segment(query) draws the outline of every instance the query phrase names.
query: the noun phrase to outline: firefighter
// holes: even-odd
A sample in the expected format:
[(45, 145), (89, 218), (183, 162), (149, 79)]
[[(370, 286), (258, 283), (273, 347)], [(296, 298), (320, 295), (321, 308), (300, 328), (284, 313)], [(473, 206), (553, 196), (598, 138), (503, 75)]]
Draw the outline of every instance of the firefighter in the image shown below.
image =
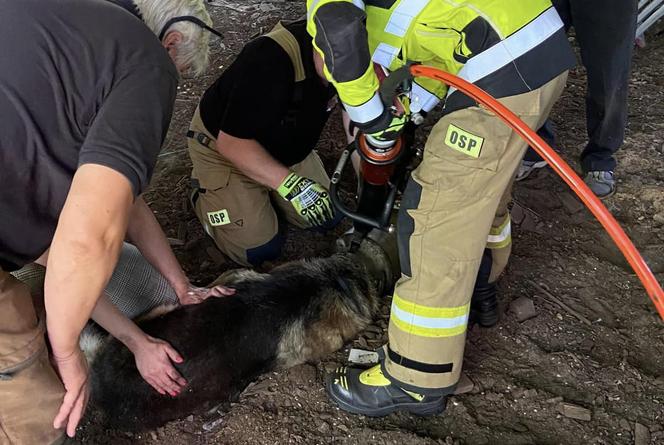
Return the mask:
[[(413, 173), (404, 194), (397, 225), (402, 276), (394, 291), (389, 328), (389, 343), (382, 349), (380, 364), (368, 370), (343, 367), (328, 375), (327, 388), (330, 397), (344, 410), (370, 416), (383, 416), (400, 409), (425, 416), (444, 411), (446, 395), (452, 393), (460, 377), (471, 296), (482, 258), (491, 270), (485, 274), (488, 284), (494, 281), (505, 266), (511, 245), (510, 222), (507, 206), (512, 182), (527, 145), (509, 127), (461, 93), (433, 80), (415, 78), (409, 96), (401, 96), (401, 107), (386, 107), (378, 91), (378, 83), (371, 61), (393, 71), (410, 61), (441, 68), (481, 87), (511, 109), (532, 128), (540, 128), (563, 89), (568, 70), (575, 62), (561, 19), (548, 0), (471, 0), (463, 2), (436, 0), (308, 0), (308, 30), (324, 61), (324, 72), (334, 86), (350, 117), (372, 147), (388, 147), (398, 136), (408, 118), (432, 110), (439, 101), (444, 100), (443, 115), (428, 135), (423, 162)], [(410, 113), (392, 113), (397, 108), (410, 109)]]
[[(73, 437), (89, 395), (87, 365), (78, 344), (80, 332), (88, 320), (116, 264), (127, 232), (146, 256), (168, 277), (181, 276), (184, 287), (188, 284), (150, 210), (140, 197), (148, 184), (171, 117), (180, 71), (202, 72), (207, 65), (210, 18), (202, 0), (73, 0), (53, 1), (31, 0), (0, 0), (0, 142), (0, 362), (0, 444), (60, 444), (65, 433)], [(47, 318), (34, 305), (28, 288), (8, 273), (45, 256), (48, 251), (44, 301)], [(45, 328), (50, 342), (48, 350), (44, 338)]]
[(192, 120), (188, 136), (188, 148), (192, 162), (193, 208), (208, 235), (212, 237), (219, 249), (238, 264), (255, 266), (279, 256), (284, 240), (280, 217), (300, 228), (331, 228), (336, 221), (328, 190), (330, 180), (317, 153), (313, 149), (336, 101), (336, 92), (321, 73), (322, 61), (314, 53), (306, 28), (306, 22), (302, 20), (286, 25), (278, 24), (271, 32), (248, 43), (236, 59), (204, 94)]

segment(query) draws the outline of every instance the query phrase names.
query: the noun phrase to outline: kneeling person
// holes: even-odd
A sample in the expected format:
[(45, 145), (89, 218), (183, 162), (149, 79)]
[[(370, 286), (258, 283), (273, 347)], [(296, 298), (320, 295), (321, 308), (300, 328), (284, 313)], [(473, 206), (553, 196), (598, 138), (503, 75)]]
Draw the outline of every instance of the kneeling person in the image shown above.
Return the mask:
[(283, 241), (279, 225), (279, 215), (299, 228), (330, 227), (334, 224), (334, 211), (328, 194), (329, 178), (317, 154), (313, 151), (330, 113), (336, 92), (323, 77), (320, 56), (315, 55), (303, 21), (283, 26), (279, 23), (271, 32), (248, 43), (233, 63), (205, 93), (193, 118), (188, 136), (188, 148), (193, 163), (192, 182), (194, 188), (192, 204), (199, 219), (220, 250), (237, 263), (254, 266), (279, 255)]

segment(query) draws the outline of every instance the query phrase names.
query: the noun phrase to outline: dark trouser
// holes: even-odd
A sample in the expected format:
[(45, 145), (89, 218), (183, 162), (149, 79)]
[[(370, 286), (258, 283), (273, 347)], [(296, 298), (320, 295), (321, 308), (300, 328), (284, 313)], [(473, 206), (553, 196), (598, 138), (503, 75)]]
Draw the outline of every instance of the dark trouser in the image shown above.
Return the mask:
[[(582, 171), (613, 171), (616, 165), (613, 155), (623, 143), (628, 111), (627, 103), (631, 61), (636, 28), (637, 0), (552, 0), (567, 28), (574, 26), (576, 33), (576, 38), (581, 50), (582, 61), (587, 71), (586, 117), (587, 121), (588, 142), (580, 158)], [(537, 155), (531, 148), (524, 159), (528, 160), (539, 160)]]

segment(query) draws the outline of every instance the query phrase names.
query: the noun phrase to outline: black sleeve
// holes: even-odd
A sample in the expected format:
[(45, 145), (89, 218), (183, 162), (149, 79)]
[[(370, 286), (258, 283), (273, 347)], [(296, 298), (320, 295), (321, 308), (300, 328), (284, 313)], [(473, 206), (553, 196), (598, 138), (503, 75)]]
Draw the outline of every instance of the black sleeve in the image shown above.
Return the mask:
[(225, 103), (215, 104), (222, 108), (219, 125), (220, 130), (234, 137), (245, 139), (253, 139), (278, 125), (287, 112), (292, 95), (294, 83), (294, 69), (288, 55), (278, 44), (268, 37), (261, 37), (248, 44), (233, 64), (231, 75), (228, 82), (220, 83), (219, 88), (228, 88)]
[(158, 66), (141, 66), (128, 71), (116, 81), (96, 114), (80, 151), (78, 164), (98, 164), (112, 168), (128, 178), (136, 195), (142, 194), (149, 182), (162, 144), (169, 126), (175, 99), (178, 81), (169, 70)]

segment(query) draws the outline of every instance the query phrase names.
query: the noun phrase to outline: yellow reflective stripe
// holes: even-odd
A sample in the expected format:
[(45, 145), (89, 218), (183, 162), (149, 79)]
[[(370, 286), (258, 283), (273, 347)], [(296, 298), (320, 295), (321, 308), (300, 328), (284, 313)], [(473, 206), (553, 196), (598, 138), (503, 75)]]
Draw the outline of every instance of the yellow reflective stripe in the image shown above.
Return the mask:
[(507, 214), (504, 221), (500, 226), (491, 228), (487, 241), (487, 248), (492, 249), (499, 249), (505, 247), (511, 243), (511, 222), (509, 214)]
[(394, 325), (402, 331), (410, 335), (415, 335), (423, 337), (437, 338), (446, 337), (451, 337), (463, 334), (466, 330), (467, 324), (453, 328), (425, 328), (413, 325), (405, 322), (396, 317), (392, 316), (391, 320)]
[(509, 237), (502, 241), (498, 242), (487, 242), (486, 248), (493, 250), (501, 249), (506, 247), (511, 244), (512, 240), (510, 235)]
[(462, 306), (447, 308), (438, 308), (420, 305), (407, 301), (400, 297), (395, 293), (393, 297), (393, 304), (401, 310), (417, 316), (436, 318), (454, 318), (464, 316), (468, 314), (470, 307), (470, 303)]

